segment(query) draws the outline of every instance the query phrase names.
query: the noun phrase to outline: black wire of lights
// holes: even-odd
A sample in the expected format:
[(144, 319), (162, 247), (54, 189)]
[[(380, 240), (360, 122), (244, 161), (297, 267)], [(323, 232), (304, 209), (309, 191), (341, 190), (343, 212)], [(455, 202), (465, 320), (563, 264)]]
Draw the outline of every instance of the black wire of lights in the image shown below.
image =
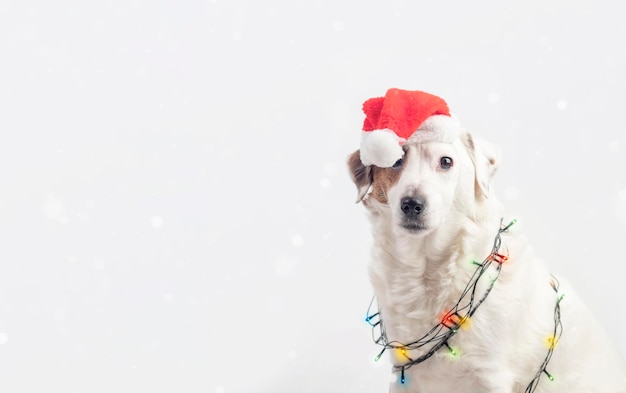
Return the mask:
[[(454, 307), (442, 315), (439, 323), (419, 339), (409, 343), (403, 343), (388, 340), (380, 309), (376, 313), (371, 313), (375, 295), (370, 302), (367, 312), (366, 321), (372, 328), (372, 338), (375, 343), (384, 347), (375, 358), (375, 362), (379, 360), (383, 353), (388, 349), (399, 350), (400, 354), (409, 361), (402, 365), (394, 365), (393, 369), (400, 372), (400, 383), (405, 384), (405, 370), (428, 359), (437, 351), (444, 346), (452, 356), (458, 356), (457, 350), (450, 346), (448, 342), (459, 330), (473, 315), (489, 294), (498, 278), (503, 264), (509, 258), (499, 252), (501, 245), (501, 234), (509, 229), (516, 222), (515, 218), (507, 225), (500, 228), (495, 238), (491, 252), (482, 263), (471, 261), (477, 267)], [(546, 367), (550, 360), (554, 348), (559, 339), (562, 332), (562, 327), (560, 319), (560, 304), (563, 294), (557, 300), (554, 313), (555, 326), (553, 335), (548, 339), (549, 345), (548, 353), (541, 367), (527, 388), (525, 393), (532, 393), (536, 388), (542, 374), (546, 374), (550, 380), (554, 380), (553, 376), (547, 372)], [(484, 291), (481, 297), (477, 298), (477, 286), (480, 280), (495, 261), (495, 273), (490, 276), (490, 284)], [(411, 358), (407, 351), (421, 348), (432, 343), (429, 350), (421, 356), (415, 359)], [(555, 277), (551, 284), (558, 296), (558, 281)], [(377, 336), (376, 328), (380, 329)]]
[(534, 392), (538, 385), (541, 375), (545, 374), (550, 381), (554, 381), (554, 377), (547, 371), (547, 366), (552, 356), (555, 347), (561, 337), (563, 329), (561, 319), (560, 304), (565, 294), (559, 294), (559, 281), (553, 276), (550, 284), (557, 295), (557, 299), (554, 311), (554, 330), (552, 335), (548, 339), (548, 352), (539, 370), (533, 379), (526, 388), (525, 393), (530, 393)]

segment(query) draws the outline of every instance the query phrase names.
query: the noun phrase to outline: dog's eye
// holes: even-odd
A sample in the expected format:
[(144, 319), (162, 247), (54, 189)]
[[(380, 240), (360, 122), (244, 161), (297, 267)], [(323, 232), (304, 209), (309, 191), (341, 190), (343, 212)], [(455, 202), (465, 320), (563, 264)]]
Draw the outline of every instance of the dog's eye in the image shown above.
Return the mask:
[(392, 168), (398, 168), (402, 166), (403, 161), (402, 159), (398, 159), (392, 166)]
[(440, 158), (440, 165), (442, 169), (448, 169), (452, 167), (453, 166), (453, 162), (452, 158), (445, 156)]

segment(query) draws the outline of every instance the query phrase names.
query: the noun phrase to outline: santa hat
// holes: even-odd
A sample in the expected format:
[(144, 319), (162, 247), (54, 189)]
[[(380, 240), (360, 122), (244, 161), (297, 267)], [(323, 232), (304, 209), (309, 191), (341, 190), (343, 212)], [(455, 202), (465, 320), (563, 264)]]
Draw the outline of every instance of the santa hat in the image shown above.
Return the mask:
[(457, 119), (451, 116), (446, 102), (439, 97), (420, 91), (410, 91), (393, 88), (387, 91), (385, 97), (372, 98), (364, 102), (363, 109), (366, 116), (363, 127), (360, 150), (361, 161), (365, 165), (375, 165), (379, 167), (390, 167), (404, 155), (401, 145), (408, 141), (422, 143), (429, 141), (451, 142), (460, 134), (460, 125)]

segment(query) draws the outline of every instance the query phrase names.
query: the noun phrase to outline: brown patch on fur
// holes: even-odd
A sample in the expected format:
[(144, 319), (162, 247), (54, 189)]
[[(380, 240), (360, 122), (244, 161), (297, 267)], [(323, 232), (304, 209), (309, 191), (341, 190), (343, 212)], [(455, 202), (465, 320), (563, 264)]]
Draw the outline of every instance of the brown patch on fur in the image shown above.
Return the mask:
[(388, 202), (387, 192), (398, 180), (402, 171), (402, 168), (385, 168), (373, 167), (373, 180), (371, 196), (381, 203), (387, 204)]
[(363, 163), (361, 163), (361, 152), (358, 150), (348, 156), (348, 168), (352, 176), (352, 180), (357, 187), (362, 187), (371, 183), (370, 175), (369, 172)]
[(362, 201), (371, 185), (371, 191), (369, 195), (381, 203), (388, 204), (387, 190), (397, 182), (403, 168), (381, 168), (374, 166), (364, 166), (361, 161), (359, 149), (349, 156), (348, 161), (348, 167), (353, 181), (357, 187), (358, 193), (357, 202)]
[(348, 158), (348, 164), (349, 170), (355, 185), (359, 188), (371, 185), (371, 175), (369, 169), (362, 164), (360, 157), (360, 151), (358, 150), (351, 154)]
[(357, 188), (358, 193), (356, 202), (363, 200), (373, 181), (371, 168), (363, 165), (360, 158), (360, 152), (358, 149), (348, 157), (348, 166), (351, 177)]

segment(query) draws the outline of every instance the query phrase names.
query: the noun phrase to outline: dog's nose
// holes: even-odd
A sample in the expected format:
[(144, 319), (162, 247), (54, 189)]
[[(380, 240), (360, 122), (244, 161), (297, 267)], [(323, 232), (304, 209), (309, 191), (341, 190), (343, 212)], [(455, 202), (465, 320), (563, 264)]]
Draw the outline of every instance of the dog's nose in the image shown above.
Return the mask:
[(409, 197), (405, 197), (401, 199), (401, 203), (400, 207), (402, 211), (406, 216), (410, 217), (414, 217), (420, 214), (424, 210), (424, 206), (425, 202), (419, 198)]

